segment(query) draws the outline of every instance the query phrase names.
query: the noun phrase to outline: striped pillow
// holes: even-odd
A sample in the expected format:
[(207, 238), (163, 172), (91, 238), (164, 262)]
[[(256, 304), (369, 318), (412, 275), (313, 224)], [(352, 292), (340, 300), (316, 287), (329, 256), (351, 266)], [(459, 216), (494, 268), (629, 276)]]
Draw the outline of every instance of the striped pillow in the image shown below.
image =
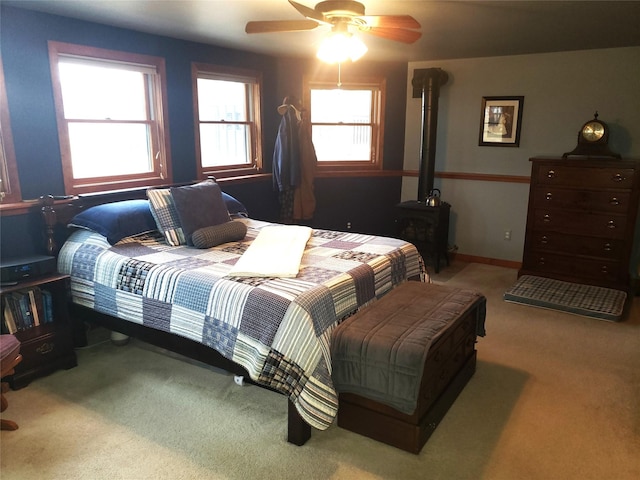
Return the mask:
[(169, 245), (174, 246), (184, 245), (187, 243), (173, 198), (169, 189), (151, 189), (147, 190), (147, 195), (150, 204), (151, 212), (156, 222), (159, 231), (163, 233), (165, 239)]

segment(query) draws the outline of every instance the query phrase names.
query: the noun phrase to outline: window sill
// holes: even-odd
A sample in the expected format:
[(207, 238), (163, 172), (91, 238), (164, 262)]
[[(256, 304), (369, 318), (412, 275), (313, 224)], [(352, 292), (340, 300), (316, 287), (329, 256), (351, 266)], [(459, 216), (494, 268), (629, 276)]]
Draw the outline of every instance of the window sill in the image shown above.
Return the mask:
[(263, 181), (272, 177), (272, 173), (259, 173), (257, 174), (252, 174), (231, 176), (219, 177), (214, 174), (210, 174), (205, 178), (214, 178), (217, 183), (224, 184), (237, 184), (258, 182)]
[(19, 202), (3, 203), (0, 204), (0, 215), (5, 216), (18, 215), (25, 214), (31, 211), (36, 207), (40, 206), (38, 198), (34, 200), (27, 200)]
[(372, 169), (355, 170), (321, 169), (323, 170), (318, 169), (315, 174), (315, 178), (347, 177), (387, 177), (402, 176), (404, 172), (396, 170), (370, 170)]

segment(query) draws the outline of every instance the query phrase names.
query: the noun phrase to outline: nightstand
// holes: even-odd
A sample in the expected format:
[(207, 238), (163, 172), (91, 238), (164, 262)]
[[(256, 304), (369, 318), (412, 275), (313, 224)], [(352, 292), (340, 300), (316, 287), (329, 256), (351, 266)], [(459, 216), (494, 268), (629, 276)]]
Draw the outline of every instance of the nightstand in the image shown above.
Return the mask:
[[(73, 345), (71, 326), (68, 310), (69, 284), (69, 275), (52, 274), (27, 280), (14, 285), (0, 287), (3, 332), (13, 333), (21, 343), (22, 362), (15, 367), (15, 373), (7, 379), (12, 389), (19, 389), (29, 384), (33, 379), (47, 375), (59, 369), (68, 369), (77, 366), (77, 360)], [(19, 298), (26, 295), (26, 301), (37, 302), (36, 313), (24, 313), (24, 309), (20, 311)], [(12, 332), (8, 325), (13, 317), (16, 331)], [(29, 321), (20, 320), (21, 312)], [(11, 313), (5, 310), (12, 309)]]

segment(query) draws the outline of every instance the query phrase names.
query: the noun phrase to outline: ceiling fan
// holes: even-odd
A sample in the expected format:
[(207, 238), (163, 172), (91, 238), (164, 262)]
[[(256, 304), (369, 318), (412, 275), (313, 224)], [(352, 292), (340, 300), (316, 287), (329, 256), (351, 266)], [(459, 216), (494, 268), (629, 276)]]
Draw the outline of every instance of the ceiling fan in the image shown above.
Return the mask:
[(349, 31), (349, 26), (358, 31), (390, 40), (411, 44), (421, 38), (421, 33), (415, 30), (421, 27), (420, 23), (409, 15), (365, 15), (365, 7), (362, 3), (351, 0), (332, 0), (319, 2), (313, 9), (294, 1), (289, 0), (290, 4), (307, 19), (303, 20), (250, 21), (246, 24), (245, 32), (249, 34), (260, 33), (285, 32), (291, 32), (312, 30), (321, 25), (329, 25), (335, 33), (345, 33)]

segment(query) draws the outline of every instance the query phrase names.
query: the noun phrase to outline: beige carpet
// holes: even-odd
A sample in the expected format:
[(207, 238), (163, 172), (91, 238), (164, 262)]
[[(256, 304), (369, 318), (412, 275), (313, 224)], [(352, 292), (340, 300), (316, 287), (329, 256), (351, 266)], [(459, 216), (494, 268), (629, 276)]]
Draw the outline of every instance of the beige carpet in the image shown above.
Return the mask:
[(636, 297), (628, 319), (618, 324), (504, 302), (501, 295), (516, 279), (516, 270), (479, 264), (456, 264), (441, 270), (435, 281), (478, 290), (487, 295), (487, 337), (478, 340), (478, 370), (422, 451), (415, 456), (333, 426), (326, 431), (314, 431), (311, 440), (301, 448), (286, 443), (286, 401), (282, 396), (251, 386), (238, 388), (232, 377), (157, 350), (135, 341), (124, 347), (116, 347), (106, 341), (78, 351), (79, 366), (35, 381), (23, 390), (7, 392), (9, 407), (2, 416), (19, 422), (20, 430), (0, 433), (1, 479), (417, 479), (563, 479), (640, 479), (640, 298)]

